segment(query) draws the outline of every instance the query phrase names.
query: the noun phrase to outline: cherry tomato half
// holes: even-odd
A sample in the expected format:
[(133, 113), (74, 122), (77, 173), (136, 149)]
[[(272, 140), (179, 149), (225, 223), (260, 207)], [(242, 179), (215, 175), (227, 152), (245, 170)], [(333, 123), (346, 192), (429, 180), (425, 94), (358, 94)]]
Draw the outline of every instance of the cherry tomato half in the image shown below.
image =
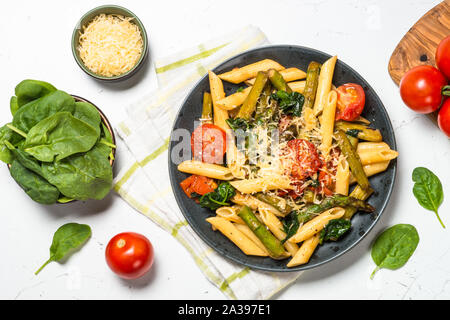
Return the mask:
[(450, 139), (450, 99), (446, 99), (443, 104), (439, 111), (437, 120), (438, 122), (439, 127), (443, 133), (444, 132)]
[(337, 90), (338, 96), (336, 114), (336, 120), (354, 121), (355, 119), (359, 117), (363, 110), (365, 105), (365, 94), (364, 90), (360, 85), (352, 83), (348, 83), (338, 87)]
[(107, 263), (111, 270), (124, 279), (135, 279), (142, 276), (149, 271), (153, 263), (154, 253), (152, 245), (146, 237), (140, 234), (132, 232), (119, 233), (111, 239), (106, 248), (105, 254)]
[(306, 140), (302, 139), (295, 139), (289, 141), (287, 145), (291, 151), (294, 159), (291, 169), (291, 174), (294, 178), (299, 180), (303, 180), (314, 175), (318, 171), (322, 164), (316, 148), (312, 143)]
[(204, 124), (197, 127), (192, 134), (191, 139), (191, 146), (193, 154), (193, 159), (209, 163), (223, 164), (223, 157), (226, 151), (226, 133), (219, 127), (215, 125), (211, 124)]
[(436, 63), (439, 69), (447, 78), (448, 79), (450, 79), (450, 36), (448, 36), (442, 40), (441, 41), (436, 51), (436, 53), (435, 57)]
[(193, 192), (199, 195), (203, 195), (207, 193), (212, 192), (217, 188), (217, 183), (215, 183), (213, 179), (208, 178), (204, 176), (192, 175), (186, 179), (181, 182), (180, 185), (183, 190), (190, 199)]
[(400, 94), (405, 104), (411, 109), (419, 113), (426, 114), (436, 111), (439, 107), (442, 101), (441, 89), (447, 82), (442, 73), (437, 69), (428, 65), (423, 65), (421, 66), (417, 66), (405, 73), (400, 82)]

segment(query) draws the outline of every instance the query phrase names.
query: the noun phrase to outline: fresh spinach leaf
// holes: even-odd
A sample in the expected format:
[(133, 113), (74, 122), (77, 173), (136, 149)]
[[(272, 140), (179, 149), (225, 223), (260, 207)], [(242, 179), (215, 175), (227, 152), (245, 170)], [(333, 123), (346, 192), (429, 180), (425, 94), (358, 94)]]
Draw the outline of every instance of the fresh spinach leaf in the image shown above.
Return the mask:
[(27, 79), (29, 80), (24, 80), (17, 85), (15, 89), (15, 94), (17, 98), (17, 104), (19, 108), (32, 101), (42, 97), (48, 94), (57, 90), (54, 86), (46, 82), (37, 80), (31, 80)]
[(6, 126), (0, 127), (0, 160), (8, 164), (11, 164), (13, 160), (13, 156), (11, 150), (8, 148), (7, 143), (8, 142), (13, 145), (13, 146), (18, 144), (23, 138), (5, 125)]
[(89, 151), (96, 143), (99, 137), (99, 127), (97, 131), (90, 125), (85, 122), (78, 119), (68, 112), (58, 112), (36, 124), (28, 133), (25, 143), (23, 147), (25, 151), (33, 156), (40, 161), (45, 162), (59, 161), (73, 154)]
[(293, 210), (284, 218), (282, 222), (283, 224), (283, 230), (286, 234), (286, 238), (282, 240), (282, 243), (284, 243), (291, 237), (296, 234), (300, 225), (305, 223), (312, 219), (312, 214), (306, 210)]
[(443, 201), (444, 195), (442, 186), (441, 182), (437, 176), (432, 172), (428, 169), (423, 167), (419, 167), (414, 169), (412, 175), (412, 179), (415, 183), (413, 189), (413, 193), (420, 205), (426, 209), (434, 212), (443, 228), (445, 227), (438, 213), (438, 209)]
[(242, 130), (242, 131), (246, 131), (251, 128), (250, 127), (249, 121), (246, 120), (241, 118), (237, 118), (233, 119), (231, 118), (226, 120), (227, 123), (233, 131)]
[(90, 238), (91, 234), (91, 229), (88, 225), (82, 224), (73, 223), (69, 223), (62, 226), (55, 232), (52, 243), (50, 249), (50, 257), (35, 273), (36, 275), (49, 263), (53, 261), (60, 261), (70, 253), (76, 249), (80, 247)]
[(415, 227), (409, 224), (398, 224), (387, 229), (377, 238), (372, 247), (371, 255), (377, 266), (371, 275), (371, 280), (377, 271), (382, 268), (385, 268), (393, 270), (400, 268), (407, 262), (418, 246), (419, 240), (419, 236)]
[(343, 219), (332, 219), (334, 220), (330, 220), (323, 230), (321, 231), (319, 241), (320, 244), (323, 244), (324, 241), (336, 241), (343, 235), (348, 231), (349, 231), (351, 227), (351, 223), (349, 220)]
[(15, 160), (12, 163), (10, 170), (10, 173), (13, 178), (25, 192), (30, 198), (39, 203), (44, 204), (52, 204), (56, 203), (59, 197), (60, 193), (58, 189), (43, 178), (39, 175), (24, 167), (19, 161)]
[(75, 110), (73, 114), (74, 117), (85, 122), (86, 123), (92, 126), (96, 131), (99, 137), (101, 128), (100, 130), (101, 119), (100, 115), (98, 111), (94, 106), (89, 103), (83, 102), (76, 102), (75, 105)]
[(230, 205), (229, 201), (236, 193), (234, 189), (229, 182), (223, 182), (212, 192), (208, 193), (204, 195), (200, 198), (200, 205), (203, 207), (208, 208), (212, 210), (215, 210), (221, 207)]
[(284, 114), (296, 116), (301, 116), (303, 105), (305, 101), (305, 97), (301, 94), (297, 92), (288, 93), (285, 91), (279, 90), (275, 93), (271, 95), (272, 98), (278, 102), (280, 108)]
[(16, 96), (12, 96), (10, 100), (10, 110), (12, 115), (14, 116), (15, 112), (16, 113), (19, 108), (18, 101)]

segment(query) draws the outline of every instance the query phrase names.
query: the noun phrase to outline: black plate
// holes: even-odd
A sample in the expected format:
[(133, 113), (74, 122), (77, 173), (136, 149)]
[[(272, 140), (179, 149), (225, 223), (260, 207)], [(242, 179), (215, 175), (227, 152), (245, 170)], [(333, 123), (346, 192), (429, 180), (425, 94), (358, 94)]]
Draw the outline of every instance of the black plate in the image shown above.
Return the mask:
[[(295, 271), (313, 268), (328, 262), (342, 255), (348, 251), (363, 239), (375, 225), (387, 204), (392, 191), (396, 174), (396, 161), (391, 161), (388, 170), (369, 179), (375, 191), (368, 202), (376, 208), (375, 214), (357, 213), (352, 220), (352, 229), (339, 242), (327, 242), (316, 250), (308, 264), (292, 268), (286, 268), (288, 259), (279, 261), (268, 258), (247, 256), (237, 247), (219, 232), (213, 230), (205, 218), (216, 215), (212, 211), (202, 208), (186, 196), (178, 184), (189, 176), (177, 170), (177, 165), (172, 162), (170, 158), (173, 147), (180, 142), (171, 139), (169, 149), (169, 173), (176, 200), (182, 212), (190, 225), (200, 237), (220, 254), (236, 262), (249, 267), (267, 271)], [(264, 47), (248, 51), (232, 58), (212, 70), (217, 74), (267, 58), (272, 59), (286, 67), (297, 67), (305, 71), (312, 60), (322, 63), (332, 56), (317, 50), (298, 46), (278, 45)], [(339, 60), (336, 65), (333, 82), (336, 86), (351, 82), (360, 84), (364, 88), (366, 95), (366, 105), (362, 115), (372, 122), (372, 126), (381, 130), (384, 141), (396, 150), (396, 144), (393, 129), (388, 115), (380, 99), (372, 88), (359, 74), (346, 64)], [(198, 121), (201, 114), (203, 93), (210, 90), (207, 74), (194, 87), (183, 103), (172, 129), (183, 128), (192, 132), (194, 128), (194, 121)], [(227, 95), (233, 93), (240, 86), (224, 82), (225, 91)], [(186, 161), (190, 155), (183, 155)]]

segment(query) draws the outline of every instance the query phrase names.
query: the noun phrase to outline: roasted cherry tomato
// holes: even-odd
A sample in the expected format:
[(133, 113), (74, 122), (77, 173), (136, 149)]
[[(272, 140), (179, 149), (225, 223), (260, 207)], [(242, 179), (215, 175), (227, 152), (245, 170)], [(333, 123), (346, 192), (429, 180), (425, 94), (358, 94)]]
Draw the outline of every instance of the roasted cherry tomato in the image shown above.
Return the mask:
[(140, 234), (132, 232), (127, 232), (118, 234), (111, 239), (107, 246), (105, 253), (107, 263), (111, 270), (124, 279), (135, 279), (140, 277), (149, 271), (153, 263), (154, 253), (152, 245), (146, 237)]
[(215, 125), (211, 124), (204, 124), (197, 127), (192, 134), (191, 139), (191, 146), (193, 154), (194, 159), (208, 163), (223, 164), (223, 157), (226, 151), (226, 133), (219, 127)]
[(336, 114), (336, 120), (352, 121), (359, 117), (363, 110), (365, 105), (365, 94), (364, 90), (360, 85), (352, 83), (347, 83), (337, 88), (337, 92), (338, 96)]
[(442, 40), (441, 41), (436, 51), (435, 59), (436, 61), (437, 66), (442, 73), (448, 78), (446, 79), (450, 79), (450, 36), (448, 36)]
[(212, 192), (217, 188), (217, 184), (215, 183), (213, 179), (208, 178), (204, 176), (192, 175), (180, 183), (181, 187), (188, 197), (191, 198), (193, 192), (199, 195), (203, 195), (207, 193)]
[(447, 81), (443, 74), (437, 69), (428, 65), (424, 65), (411, 68), (402, 78), (400, 82), (400, 94), (405, 104), (413, 110), (419, 113), (425, 114), (433, 112), (438, 109), (442, 101), (441, 89), (447, 84)]
[(450, 138), (450, 99), (446, 99), (443, 104), (439, 111), (437, 121), (438, 119), (438, 124), (440, 129)]
[(302, 139), (295, 139), (289, 141), (287, 145), (293, 157), (294, 161), (291, 168), (291, 173), (292, 177), (299, 180), (303, 180), (316, 174), (322, 164), (317, 151), (316, 147), (310, 142), (306, 140)]

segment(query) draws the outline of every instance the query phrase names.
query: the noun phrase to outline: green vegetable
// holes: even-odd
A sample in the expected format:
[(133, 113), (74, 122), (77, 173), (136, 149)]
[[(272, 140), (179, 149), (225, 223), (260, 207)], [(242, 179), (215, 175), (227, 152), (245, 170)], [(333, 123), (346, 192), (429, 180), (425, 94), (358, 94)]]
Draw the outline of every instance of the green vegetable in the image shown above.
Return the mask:
[(291, 212), (292, 211), (292, 207), (287, 204), (285, 200), (278, 197), (267, 194), (262, 193), (258, 193), (254, 195), (257, 199), (266, 203), (272, 206), (283, 214), (287, 214)]
[(23, 147), (26, 152), (32, 155), (39, 160), (45, 162), (59, 161), (73, 154), (89, 151), (95, 144), (99, 138), (100, 128), (95, 129), (90, 125), (85, 122), (78, 119), (73, 116), (68, 112), (59, 112), (41, 121), (32, 128), (28, 133), (25, 143)]
[(10, 170), (10, 173), (13, 178), (25, 192), (30, 198), (39, 203), (44, 204), (52, 204), (56, 203), (59, 197), (60, 193), (58, 189), (43, 178), (39, 175), (26, 168), (18, 161), (14, 160), (12, 163)]
[(201, 119), (202, 123), (212, 123), (213, 121), (213, 106), (212, 97), (210, 93), (208, 92), (204, 92), (203, 99), (203, 103), (202, 114)]
[(98, 111), (94, 106), (89, 103), (83, 102), (76, 102), (75, 105), (75, 110), (73, 114), (74, 117), (92, 126), (96, 131), (98, 136), (100, 136), (100, 129), (101, 119), (100, 115)]
[(244, 91), (244, 87), (240, 86), (242, 87), (239, 87), (236, 91), (236, 92), (240, 92)]
[(15, 145), (24, 139), (5, 125), (5, 126), (1, 127), (0, 130), (0, 160), (8, 164), (11, 164), (13, 160), (13, 156), (10, 150), (7, 146), (6, 143), (8, 142), (13, 145)]
[(268, 75), (269, 79), (274, 87), (278, 90), (284, 91), (288, 93), (291, 93), (292, 91), (288, 84), (286, 82), (282, 75), (276, 70), (275, 69), (271, 69), (268, 71)]
[(214, 211), (215, 210), (223, 206), (230, 206), (229, 200), (236, 194), (235, 190), (229, 182), (223, 182), (212, 192), (208, 193), (204, 195), (200, 198), (200, 205), (203, 207), (208, 208)]
[(378, 142), (382, 141), (382, 137), (381, 132), (377, 129), (373, 129), (364, 124), (361, 124), (339, 120), (335, 123), (336, 129), (344, 131), (348, 135), (353, 136), (362, 140), (370, 141), (374, 142)]
[(241, 118), (248, 121), (252, 116), (256, 108), (256, 105), (263, 90), (268, 80), (267, 73), (259, 71), (257, 75), (254, 83), (247, 97), (235, 118)]
[(14, 116), (15, 112), (16, 113), (19, 108), (18, 101), (16, 96), (12, 96), (10, 100), (10, 110), (12, 115)]
[(362, 132), (362, 130), (356, 129), (350, 129), (346, 131), (346, 134), (352, 137), (357, 138), (358, 138), (359, 131), (360, 132)]
[(52, 243), (50, 249), (50, 257), (35, 273), (36, 275), (49, 263), (53, 261), (58, 261), (59, 262), (69, 254), (80, 247), (90, 238), (91, 234), (91, 229), (88, 225), (73, 223), (69, 223), (62, 226), (55, 232)]
[(321, 231), (319, 241), (320, 244), (323, 244), (324, 241), (336, 241), (351, 228), (351, 223), (349, 220), (343, 219), (332, 219), (334, 220), (330, 220), (323, 230)]
[(32, 101), (42, 97), (52, 92), (56, 91), (56, 88), (47, 82), (35, 80), (24, 80), (18, 84), (15, 89), (15, 94), (17, 98), (17, 103), (19, 108)]
[(304, 107), (307, 108), (313, 108), (315, 100), (318, 83), (319, 75), (321, 66), (322, 65), (317, 62), (313, 61), (309, 64), (307, 71), (305, 87), (303, 93), (305, 100)]
[(377, 271), (382, 268), (385, 268), (393, 270), (400, 268), (407, 262), (416, 249), (419, 242), (419, 236), (415, 227), (408, 224), (398, 224), (384, 231), (376, 240), (372, 247), (371, 255), (377, 266), (371, 275), (372, 280)]
[(226, 120), (227, 123), (233, 131), (242, 130), (242, 131), (246, 131), (251, 128), (250, 127), (249, 121), (246, 120), (241, 118), (236, 118), (234, 119), (230, 118)]
[(271, 257), (277, 259), (286, 258), (286, 253), (283, 246), (279, 240), (267, 229), (265, 225), (261, 223), (252, 211), (248, 206), (244, 206), (238, 214), (246, 224), (252, 231), (262, 242), (269, 252)]
[(278, 90), (276, 93), (272, 94), (272, 98), (278, 102), (280, 108), (284, 114), (296, 116), (301, 116), (303, 106), (305, 102), (305, 97), (301, 94), (297, 92), (293, 92), (289, 93), (285, 91)]
[(432, 172), (428, 169), (423, 167), (419, 167), (414, 169), (412, 175), (412, 179), (415, 183), (413, 189), (413, 193), (416, 198), (421, 206), (428, 210), (434, 211), (438, 219), (443, 228), (445, 227), (438, 213), (438, 207), (442, 204), (444, 196), (441, 182), (437, 176)]

